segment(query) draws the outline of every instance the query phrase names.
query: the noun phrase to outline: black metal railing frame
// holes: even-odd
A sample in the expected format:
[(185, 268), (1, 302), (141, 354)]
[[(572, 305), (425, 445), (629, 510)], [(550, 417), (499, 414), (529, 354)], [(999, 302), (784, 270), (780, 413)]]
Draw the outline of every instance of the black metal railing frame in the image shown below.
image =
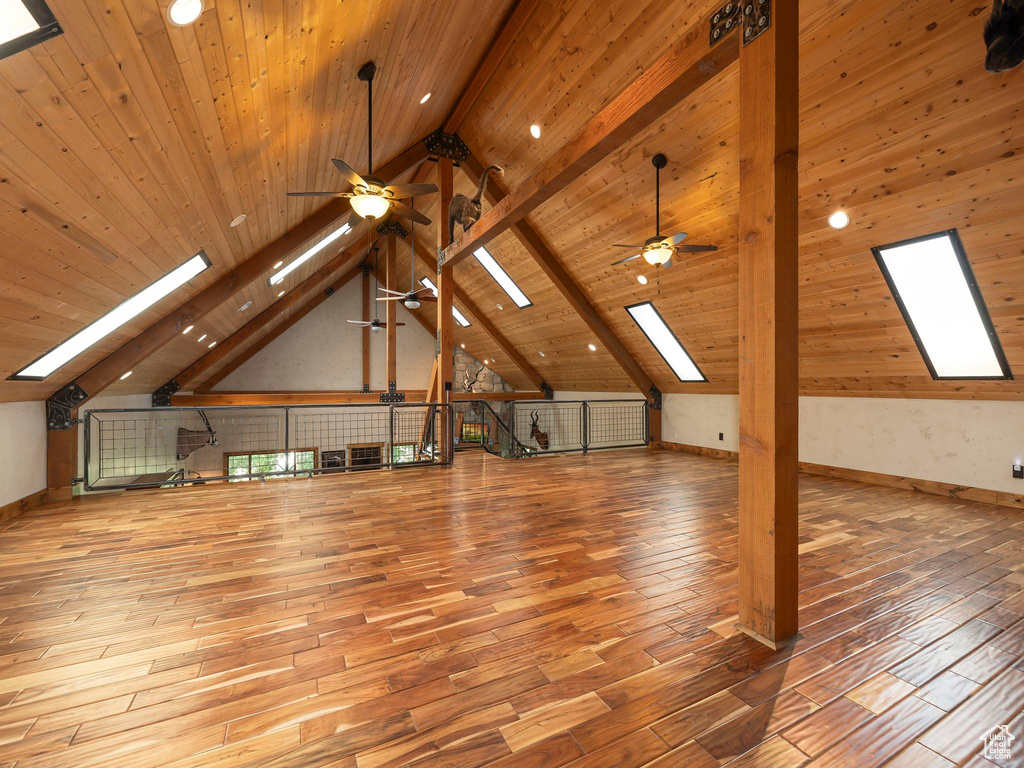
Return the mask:
[[(601, 400), (509, 401), (510, 411), (509, 423), (514, 442), (518, 446), (517, 457), (562, 453), (581, 453), (585, 455), (590, 451), (647, 446), (650, 441), (650, 424), (649, 403), (645, 400), (599, 399)], [(552, 410), (577, 411), (579, 415), (577, 422), (577, 440), (572, 443), (559, 443), (570, 447), (540, 449), (526, 444), (527, 438), (520, 438), (517, 419), (518, 413), (543, 412)], [(600, 410), (610, 409), (622, 412), (625, 407), (635, 411), (635, 421), (630, 426), (628, 439), (593, 441), (593, 419), (594, 405)]]
[[(453, 460), (454, 440), (454, 413), (452, 404), (438, 403), (342, 403), (338, 404), (255, 405), (221, 406), (177, 406), (148, 409), (101, 409), (86, 411), (84, 423), (84, 486), (86, 490), (110, 490), (177, 485), (234, 480), (264, 480), (268, 478), (325, 474), (386, 468), (401, 469), (419, 466), (450, 466)], [(273, 412), (284, 415), (284, 448), (257, 449), (251, 453), (284, 453), (287, 461), (294, 462), (296, 455), (313, 446), (293, 444), (292, 416), (298, 413), (315, 411), (353, 412), (357, 409), (387, 409), (386, 451), (381, 451), (381, 462), (355, 466), (295, 468), (294, 463), (281, 471), (189, 477), (187, 473), (197, 471), (184, 468), (174, 468), (174, 475), (162, 480), (140, 483), (116, 483), (97, 485), (103, 478), (101, 470), (98, 477), (92, 477), (92, 449), (94, 430), (100, 430), (103, 414), (138, 414), (145, 419), (177, 412), (200, 414), (209, 427), (206, 414)], [(430, 436), (429, 451), (417, 450), (418, 455), (430, 455), (428, 460), (394, 461), (396, 415), (419, 410), (429, 421), (426, 431)], [(444, 446), (439, 443), (434, 438), (437, 424), (447, 424)], [(415, 443), (421, 443), (418, 435)]]

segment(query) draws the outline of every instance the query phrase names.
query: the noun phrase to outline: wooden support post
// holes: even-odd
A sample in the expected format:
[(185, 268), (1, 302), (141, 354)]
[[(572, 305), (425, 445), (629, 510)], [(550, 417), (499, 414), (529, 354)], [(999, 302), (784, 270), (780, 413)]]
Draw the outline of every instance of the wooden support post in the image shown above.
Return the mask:
[(798, 4), (797, 0), (773, 0), (771, 27), (742, 49), (740, 58), (739, 365), (740, 436), (739, 503), (739, 628), (774, 648), (797, 634), (798, 556), (797, 452), (798, 446), (798, 247)]
[[(397, 301), (389, 301), (385, 303), (386, 313), (386, 387), (389, 392), (397, 391)], [(396, 269), (396, 259), (397, 255), (396, 236), (392, 234), (388, 234), (385, 239), (385, 264), (386, 268), (385, 287), (389, 290), (397, 290)]]
[[(371, 332), (369, 326), (364, 325), (361, 332), (362, 338), (362, 388), (364, 392), (370, 392), (370, 350)], [(369, 269), (364, 267), (362, 283), (362, 319), (365, 324), (370, 321), (371, 282)]]
[[(437, 314), (437, 402), (451, 403), (453, 372), (454, 321), (452, 313), (454, 278), (453, 265), (441, 262), (438, 266), (437, 284), (438, 288)], [(440, 157), (437, 165), (439, 194), (438, 237), (437, 241), (442, 252), (449, 244), (448, 218), (454, 183), (453, 174), (453, 162), (450, 158)], [(448, 460), (446, 440), (450, 430), (448, 421), (450, 414), (447, 409), (442, 411), (441, 425), (442, 433), (438, 438), (444, 459)]]

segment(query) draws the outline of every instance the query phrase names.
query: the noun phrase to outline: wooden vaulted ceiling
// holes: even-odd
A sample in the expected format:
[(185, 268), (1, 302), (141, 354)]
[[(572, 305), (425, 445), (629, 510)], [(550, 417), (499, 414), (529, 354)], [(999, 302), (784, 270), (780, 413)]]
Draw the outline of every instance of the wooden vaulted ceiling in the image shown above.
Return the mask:
[[(365, 165), (365, 95), (353, 72), (371, 57), (382, 67), (375, 93), (375, 157), (378, 165), (441, 124), (511, 3), (486, 2), (467, 19), (453, 2), (242, 4), (219, 0), (193, 28), (168, 28), (156, 3), (53, 1), (66, 35), (0, 62), (0, 260), (0, 374), (13, 371), (201, 247), (216, 265), (186, 289), (193, 292), (311, 213), (317, 203), (285, 198), (287, 189), (343, 188), (326, 164), (332, 155)], [(870, 246), (951, 227), (959, 228), (1011, 366), (1024, 377), (1024, 235), (1021, 231), (1024, 69), (992, 76), (983, 70), (984, 3), (918, 0), (897, 4), (804, 0), (801, 4), (801, 391), (806, 394), (1020, 398), (1023, 384), (1015, 382), (933, 382), (870, 255)], [(528, 217), (621, 340), (663, 391), (729, 393), (737, 390), (738, 72), (733, 69)], [(541, 0), (458, 130), (480, 160), (505, 165), (504, 187), (513, 187), (715, 5), (708, 2)], [(555, 389), (629, 390), (630, 382), (590, 332), (510, 232), (489, 248), (534, 303), (519, 311), (474, 259), (456, 267), (456, 280)], [(662, 179), (662, 229), (720, 246), (718, 253), (691, 255), (643, 287), (636, 282), (641, 266), (612, 267), (614, 242), (641, 242), (654, 228), (653, 154), (661, 150), (670, 158)], [(623, 305), (652, 299), (710, 380), (705, 384), (680, 385), (623, 310)], [(176, 295), (42, 384), (3, 382), (0, 400), (41, 399), (182, 300)], [(206, 351), (186, 337), (165, 347), (109, 392), (150, 392)], [(221, 340), (276, 298), (261, 278), (203, 321), (202, 330)], [(476, 324), (455, 337), (520, 388), (529, 385)], [(827, 227), (827, 215), (841, 205), (854, 220), (842, 233)], [(312, 260), (287, 282), (293, 286), (331, 259), (335, 250)], [(401, 283), (408, 279), (408, 249), (399, 246)], [(433, 250), (435, 227), (417, 231)], [(250, 215), (237, 230), (227, 225), (241, 211)], [(528, 135), (532, 122), (543, 127), (540, 141)], [(254, 307), (241, 315), (234, 311), (251, 298)], [(471, 185), (457, 171), (456, 191)]]

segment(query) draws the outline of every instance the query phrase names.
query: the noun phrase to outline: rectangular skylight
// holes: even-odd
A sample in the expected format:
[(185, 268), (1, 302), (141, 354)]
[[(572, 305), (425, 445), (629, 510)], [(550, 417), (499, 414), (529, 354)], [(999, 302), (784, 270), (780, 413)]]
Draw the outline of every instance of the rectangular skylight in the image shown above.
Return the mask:
[(149, 286), (125, 301), (32, 363), (8, 378), (19, 380), (42, 380), (75, 357), (125, 324), (212, 265), (204, 251), (200, 252)]
[(30, 47), (62, 32), (55, 18), (43, 0), (0, 0), (0, 59)]
[(532, 303), (517, 285), (484, 247), (480, 247), (473, 253), (477, 260), (502, 288), (519, 308), (532, 307)]
[[(470, 323), (460, 311), (453, 305), (452, 308), (452, 313), (457, 322), (463, 327), (469, 327)], [(434, 296), (437, 297), (438, 293), (436, 285), (426, 277), (422, 277), (420, 281), (423, 286), (430, 288)]]
[(957, 230), (949, 230), (873, 248), (872, 252), (931, 374), (934, 379), (1013, 379), (1012, 375)]
[(624, 307), (681, 382), (707, 382), (706, 378), (650, 301)]
[(310, 248), (289, 264), (278, 271), (268, 279), (268, 283), (271, 287), (282, 282), (286, 276), (323, 250), (337, 239), (352, 230), (347, 222)]

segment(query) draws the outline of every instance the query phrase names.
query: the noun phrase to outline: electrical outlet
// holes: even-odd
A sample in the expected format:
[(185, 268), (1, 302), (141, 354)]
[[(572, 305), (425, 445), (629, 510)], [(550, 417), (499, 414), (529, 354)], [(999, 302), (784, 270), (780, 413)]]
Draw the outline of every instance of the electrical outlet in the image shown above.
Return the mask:
[(719, 441), (724, 441), (724, 433), (719, 432), (719, 438), (718, 436)]
[(1024, 479), (1024, 465), (1014, 464), (1012, 469), (1012, 474), (1013, 478), (1020, 479)]

